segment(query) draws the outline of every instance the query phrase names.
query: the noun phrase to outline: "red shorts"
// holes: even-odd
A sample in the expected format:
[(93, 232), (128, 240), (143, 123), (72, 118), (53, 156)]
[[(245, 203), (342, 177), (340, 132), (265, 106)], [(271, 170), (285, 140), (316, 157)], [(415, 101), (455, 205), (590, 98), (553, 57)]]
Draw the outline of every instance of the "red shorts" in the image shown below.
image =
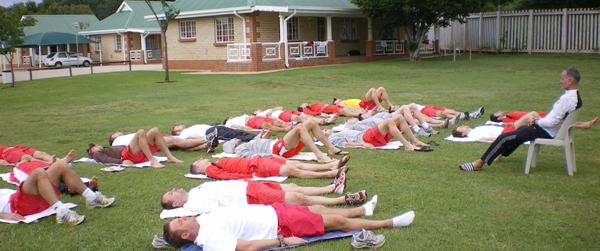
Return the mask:
[(310, 211), (307, 206), (291, 205), (280, 203), (274, 203), (270, 206), (273, 207), (278, 217), (278, 233), (285, 237), (289, 237), (293, 236), (297, 237), (316, 236), (323, 235), (325, 230), (323, 218), (320, 214), (317, 214)]
[(342, 106), (334, 105), (327, 105), (323, 107), (322, 112), (322, 113), (329, 114), (338, 114), (338, 112), (343, 108)]
[(266, 157), (262, 158), (257, 158), (255, 163), (252, 163), (255, 175), (259, 177), (267, 177), (280, 176), (280, 172), (281, 166), (285, 164), (286, 160), (281, 158), (275, 157)]
[[(121, 159), (124, 160), (129, 160), (133, 162), (134, 164), (141, 163), (148, 161), (148, 159), (141, 150), (137, 153), (132, 153), (130, 149), (130, 148), (129, 144), (128, 146), (124, 148), (121, 152)], [(158, 148), (155, 144), (150, 144), (149, 147), (152, 154), (153, 154), (157, 152)]]
[(303, 142), (299, 142), (297, 146), (295, 148), (291, 149), (286, 149), (284, 145), (283, 139), (278, 139), (274, 146), (273, 145), (273, 150), (272, 152), (273, 154), (281, 156), (285, 158), (289, 158), (294, 156), (298, 154), (303, 148), (304, 147), (304, 143)]
[[(41, 212), (45, 210), (50, 206), (44, 199), (41, 195), (33, 195), (22, 192), (23, 183), (21, 183), (15, 193), (11, 195), (9, 200), (11, 205), (11, 212), (25, 216), (35, 214)], [(52, 187), (56, 195), (60, 196), (60, 192), (56, 186), (52, 185)]]
[(281, 120), (287, 123), (293, 122), (292, 121), (292, 116), (295, 115), (300, 115), (300, 113), (298, 112), (288, 111), (284, 111), (277, 117)]
[(369, 143), (375, 146), (376, 147), (383, 146), (390, 142), (390, 141), (393, 137), (391, 133), (389, 131), (384, 137), (381, 133), (377, 125), (365, 131), (363, 135), (363, 141), (367, 143)]
[(421, 113), (429, 117), (437, 117), (437, 113), (446, 110), (447, 108), (439, 106), (424, 106), (424, 107), (421, 111)]
[(247, 196), (247, 204), (258, 204), (269, 205), (275, 203), (283, 203), (284, 201), (285, 193), (282, 188), (280, 184), (273, 182), (248, 182), (246, 194)]
[(273, 123), (274, 121), (275, 120), (270, 118), (258, 116), (252, 116), (247, 120), (246, 125), (251, 128), (256, 129), (262, 129), (262, 124), (265, 123)]
[(37, 150), (36, 149), (24, 147), (19, 145), (15, 145), (15, 146), (8, 148), (5, 149), (2, 154), (3, 155), (3, 159), (10, 163), (11, 164), (15, 164), (21, 161), (21, 159), (24, 155), (28, 155), (33, 156), (34, 154)]

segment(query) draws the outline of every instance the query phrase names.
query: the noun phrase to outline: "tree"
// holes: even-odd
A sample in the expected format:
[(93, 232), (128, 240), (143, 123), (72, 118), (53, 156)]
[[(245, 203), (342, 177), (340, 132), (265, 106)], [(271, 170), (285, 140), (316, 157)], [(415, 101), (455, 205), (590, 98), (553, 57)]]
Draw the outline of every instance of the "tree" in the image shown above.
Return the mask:
[(168, 52), (166, 32), (167, 32), (169, 22), (175, 19), (179, 13), (179, 10), (177, 10), (170, 5), (164, 0), (161, 0), (162, 10), (163, 8), (164, 17), (160, 18), (159, 17), (154, 9), (150, 0), (145, 0), (145, 1), (151, 10), (156, 19), (159, 24), (161, 31), (161, 38), (164, 51), (163, 62), (163, 66), (165, 70), (165, 83), (170, 82), (169, 72), (168, 57)]
[(408, 48), (411, 60), (418, 60), (420, 48), (426, 34), (433, 25), (445, 27), (449, 25), (451, 19), (457, 19), (460, 21), (470, 14), (479, 10), (480, 0), (352, 0), (352, 2), (360, 7), (364, 14), (375, 19), (384, 26), (401, 27), (407, 36)]
[(12, 78), (11, 87), (14, 87), (15, 81), (13, 65), (15, 46), (19, 45), (23, 43), (24, 33), (23, 28), (26, 26), (30, 26), (35, 24), (35, 20), (31, 18), (27, 18), (21, 19), (24, 12), (22, 8), (18, 8), (6, 9), (0, 8), (0, 23), (2, 24), (0, 27), (0, 55), (4, 55), (10, 66), (10, 70)]

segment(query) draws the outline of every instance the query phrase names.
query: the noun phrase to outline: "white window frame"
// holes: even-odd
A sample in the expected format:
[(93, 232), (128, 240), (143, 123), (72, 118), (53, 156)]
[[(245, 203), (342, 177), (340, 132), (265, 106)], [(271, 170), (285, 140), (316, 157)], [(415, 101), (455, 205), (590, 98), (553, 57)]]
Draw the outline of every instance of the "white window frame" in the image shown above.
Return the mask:
[(358, 28), (357, 19), (355, 18), (342, 18), (341, 21), (340, 28), (341, 26), (340, 39), (342, 41), (353, 41), (358, 40)]
[(194, 20), (187, 20), (183, 21), (179, 21), (179, 38), (182, 39), (195, 39), (196, 37), (196, 21)]
[(115, 47), (115, 51), (121, 51), (122, 49), (122, 35), (120, 34), (115, 34), (115, 44), (114, 42)]
[(235, 41), (235, 37), (234, 33), (235, 29), (234, 25), (234, 21), (233, 17), (226, 17), (222, 18), (216, 18), (215, 21), (215, 43), (231, 43)]
[(287, 37), (288, 41), (299, 41), (299, 18), (297, 17), (293, 17), (287, 21)]

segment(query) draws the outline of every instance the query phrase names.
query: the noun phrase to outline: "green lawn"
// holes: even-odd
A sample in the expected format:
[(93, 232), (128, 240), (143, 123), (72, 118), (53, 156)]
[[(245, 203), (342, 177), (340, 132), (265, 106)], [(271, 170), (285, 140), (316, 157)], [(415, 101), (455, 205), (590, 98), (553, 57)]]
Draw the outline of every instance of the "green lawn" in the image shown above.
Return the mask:
[[(16, 88), (0, 88), (0, 144), (32, 146), (50, 153), (61, 155), (74, 147), (80, 158), (89, 142), (106, 144), (109, 133), (116, 130), (129, 132), (139, 128), (157, 127), (166, 131), (175, 123), (212, 123), (222, 121), (225, 116), (252, 112), (256, 109), (282, 105), (290, 109), (306, 101), (330, 101), (332, 97), (353, 98), (361, 96), (369, 87), (385, 86), (396, 103), (418, 102), (468, 110), (484, 104), (487, 111), (532, 110), (547, 111), (562, 92), (558, 84), (561, 68), (576, 66), (582, 72), (581, 93), (584, 103), (578, 120), (587, 120), (599, 114), (600, 100), (600, 58), (596, 55), (474, 55), (472, 63), (463, 58), (453, 64), (450, 58), (429, 59), (414, 63), (396, 60), (292, 70), (283, 72), (253, 75), (192, 75), (173, 73), (174, 84), (159, 84), (162, 72), (128, 72), (32, 81), (17, 84)], [(372, 219), (384, 219), (409, 209), (415, 210), (417, 216), (411, 228), (375, 231), (386, 235), (385, 250), (530, 250), (534, 249), (577, 250), (597, 249), (600, 245), (600, 165), (598, 154), (599, 128), (575, 130), (578, 173), (573, 178), (565, 175), (563, 153), (557, 148), (544, 148), (537, 169), (527, 176), (522, 173), (527, 147), (517, 150), (514, 155), (481, 172), (465, 173), (456, 169), (459, 163), (478, 158), (488, 145), (477, 143), (452, 143), (443, 141), (449, 129), (431, 138), (441, 144), (432, 153), (408, 153), (401, 151), (351, 150), (348, 190), (367, 189), (370, 195), (378, 194), (380, 201)], [(193, 158), (208, 156), (204, 153), (175, 152), (175, 156), (187, 162), (180, 165), (170, 165), (161, 170), (131, 169), (118, 173), (102, 173), (97, 165), (77, 164), (74, 168), (83, 176), (98, 176), (105, 194), (116, 196), (118, 202), (110, 209), (85, 210), (83, 198), (63, 196), (61, 200), (79, 203), (78, 212), (88, 216), (84, 224), (74, 227), (56, 225), (52, 216), (32, 225), (0, 225), (1, 250), (15, 249), (32, 250), (148, 250), (153, 234), (162, 232), (159, 199), (163, 192), (174, 186), (191, 188), (200, 182), (183, 178)], [(306, 250), (350, 250), (349, 239), (311, 245)], [(325, 185), (330, 180), (288, 180), (303, 185)], [(466, 123), (473, 126), (485, 122), (486, 117)], [(8, 172), (10, 168), (0, 166), (0, 172)], [(11, 187), (5, 183), (0, 183), (0, 188)]]

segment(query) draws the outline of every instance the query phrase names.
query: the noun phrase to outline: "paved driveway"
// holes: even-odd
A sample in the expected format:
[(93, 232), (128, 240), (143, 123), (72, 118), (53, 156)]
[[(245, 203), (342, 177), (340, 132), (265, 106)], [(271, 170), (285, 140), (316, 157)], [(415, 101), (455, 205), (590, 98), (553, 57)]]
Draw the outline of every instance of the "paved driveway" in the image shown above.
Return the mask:
[[(59, 69), (50, 69), (36, 70), (32, 71), (32, 79), (39, 79), (61, 77), (69, 76), (69, 68), (63, 68)], [(130, 66), (126, 64), (124, 65), (116, 65), (94, 66), (93, 68), (94, 74), (99, 73), (128, 71)], [(146, 65), (132, 65), (132, 71), (162, 71), (162, 64), (148, 64)], [(26, 81), (30, 80), (29, 71), (20, 69), (15, 71), (15, 77), (16, 81)], [(91, 71), (90, 67), (73, 67), (72, 72), (73, 76), (80, 75), (89, 75)], [(2, 81), (0, 78), (0, 84)]]

